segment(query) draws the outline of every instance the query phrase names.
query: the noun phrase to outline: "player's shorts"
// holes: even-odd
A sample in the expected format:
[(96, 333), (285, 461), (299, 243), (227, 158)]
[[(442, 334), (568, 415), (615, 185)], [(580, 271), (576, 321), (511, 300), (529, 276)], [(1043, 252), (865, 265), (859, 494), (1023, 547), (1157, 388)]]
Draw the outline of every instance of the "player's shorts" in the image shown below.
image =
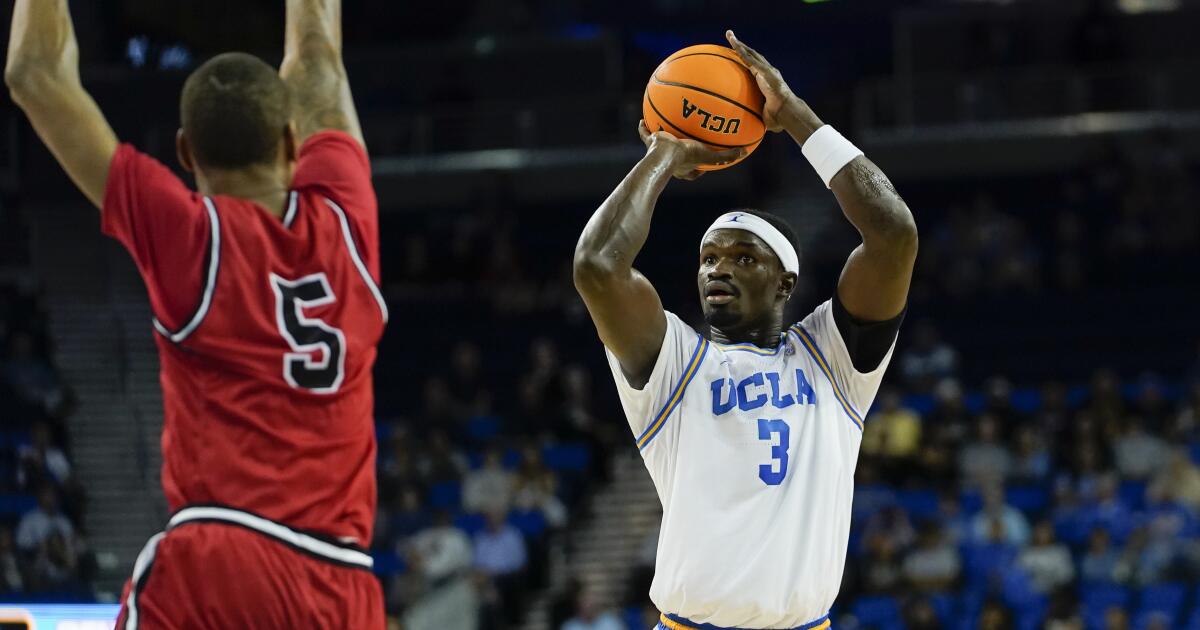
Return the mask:
[(126, 583), (115, 630), (286, 629), (320, 629), (381, 630), (386, 626), (381, 586), (371, 571), (372, 558), (359, 547), (294, 529), (247, 512), (221, 507), (198, 506), (185, 508), (173, 515), (165, 531), (152, 537), (137, 558), (131, 579)]
[[(651, 630), (745, 630), (734, 628), (721, 628), (708, 624), (695, 623), (676, 615), (663, 613), (660, 617), (659, 623)], [(805, 624), (792, 630), (830, 630), (831, 624), (828, 615), (821, 618)]]

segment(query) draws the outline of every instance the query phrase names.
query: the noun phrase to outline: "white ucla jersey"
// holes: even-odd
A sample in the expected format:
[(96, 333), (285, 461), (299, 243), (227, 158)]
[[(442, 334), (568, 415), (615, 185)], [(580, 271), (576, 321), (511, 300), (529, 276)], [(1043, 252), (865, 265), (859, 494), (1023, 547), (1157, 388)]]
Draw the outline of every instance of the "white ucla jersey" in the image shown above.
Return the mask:
[(856, 372), (833, 318), (828, 300), (783, 334), (777, 349), (763, 349), (749, 344), (725, 345), (710, 342), (669, 311), (663, 345), (647, 384), (640, 390), (629, 385), (615, 356), (608, 354), (624, 410), (664, 508), (651, 599), (668, 619), (681, 627), (706, 624), (724, 628), (827, 628), (827, 614), (839, 591), (847, 549), (856, 462), (862, 435), (862, 420), (876, 394), (892, 350), (872, 373)]

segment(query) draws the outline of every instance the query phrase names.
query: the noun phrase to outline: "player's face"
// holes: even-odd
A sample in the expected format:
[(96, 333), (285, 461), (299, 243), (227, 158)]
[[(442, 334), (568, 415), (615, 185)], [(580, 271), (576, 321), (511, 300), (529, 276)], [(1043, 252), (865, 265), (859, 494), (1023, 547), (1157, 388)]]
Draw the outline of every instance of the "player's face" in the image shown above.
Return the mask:
[(776, 315), (781, 294), (782, 266), (774, 252), (757, 236), (744, 230), (715, 230), (705, 238), (701, 248), (697, 280), (703, 313), (708, 324), (728, 333), (764, 327)]

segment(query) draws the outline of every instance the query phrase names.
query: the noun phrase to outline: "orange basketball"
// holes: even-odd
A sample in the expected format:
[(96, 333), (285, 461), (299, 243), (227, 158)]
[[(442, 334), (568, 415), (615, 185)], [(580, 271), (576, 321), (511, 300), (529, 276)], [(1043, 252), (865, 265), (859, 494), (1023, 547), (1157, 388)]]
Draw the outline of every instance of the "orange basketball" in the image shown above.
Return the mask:
[[(748, 156), (761, 142), (766, 129), (761, 118), (764, 98), (749, 70), (733, 50), (723, 46), (703, 44), (689, 47), (676, 52), (663, 61), (654, 72), (645, 91), (643, 102), (643, 117), (650, 132), (665, 131), (677, 137), (697, 140), (716, 150), (745, 148)], [(701, 170), (717, 170), (738, 163), (734, 162), (721, 166), (701, 167)]]

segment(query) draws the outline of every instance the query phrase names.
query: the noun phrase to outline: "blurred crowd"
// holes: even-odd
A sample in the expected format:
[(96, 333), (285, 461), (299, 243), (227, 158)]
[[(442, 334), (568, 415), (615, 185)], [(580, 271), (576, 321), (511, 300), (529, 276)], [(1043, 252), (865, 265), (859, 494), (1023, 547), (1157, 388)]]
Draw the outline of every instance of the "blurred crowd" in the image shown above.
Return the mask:
[(65, 421), (74, 408), (73, 396), (50, 359), (46, 328), (47, 317), (37, 295), (21, 282), (0, 282), (0, 347), (5, 348), (0, 363), (0, 563), (0, 600), (86, 600), (90, 598), (90, 581), (94, 563), (83, 536), (85, 493), (73, 471), (69, 455), (69, 437)]

